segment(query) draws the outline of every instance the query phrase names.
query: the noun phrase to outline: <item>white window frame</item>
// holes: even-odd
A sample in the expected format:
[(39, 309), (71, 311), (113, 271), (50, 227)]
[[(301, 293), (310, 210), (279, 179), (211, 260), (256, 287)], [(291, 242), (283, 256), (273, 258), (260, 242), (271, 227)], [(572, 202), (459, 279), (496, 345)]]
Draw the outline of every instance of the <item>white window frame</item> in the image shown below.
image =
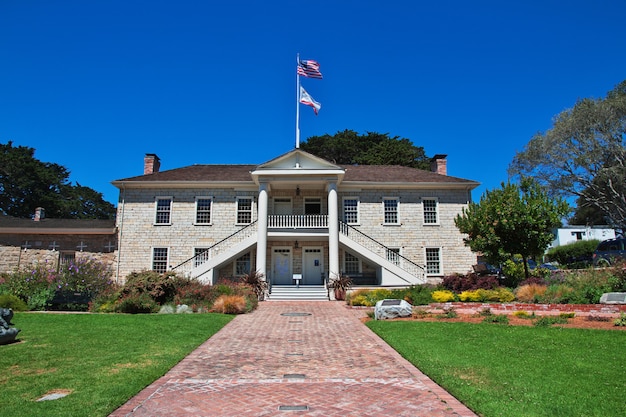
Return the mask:
[[(344, 251), (343, 264), (344, 262), (343, 269), (344, 273), (348, 274), (355, 273), (362, 273), (362, 262), (360, 258), (346, 251)], [(356, 260), (357, 268), (357, 272), (348, 271), (347, 266), (348, 264), (347, 257), (350, 256)]]
[[(153, 247), (151, 253), (151, 265), (150, 270), (160, 273), (166, 273), (169, 268), (169, 260), (170, 252), (169, 247)], [(165, 250), (166, 258), (165, 256), (165, 261), (161, 260), (162, 259), (157, 260), (156, 257), (156, 250)], [(162, 263), (164, 262), (165, 266), (165, 268), (163, 271), (155, 269), (155, 265), (157, 262)]]
[[(442, 253), (442, 247), (424, 247), (424, 256), (426, 268), (426, 276), (443, 276)], [(438, 257), (438, 261), (437, 272), (429, 272), (429, 265), (428, 252), (436, 249)]]
[[(205, 262), (209, 260), (209, 254), (208, 247), (194, 247), (194, 254), (193, 252), (194, 260), (194, 268), (199, 266), (203, 264)], [(204, 255), (200, 256), (199, 255), (204, 252)]]
[[(439, 201), (437, 197), (423, 197), (422, 200), (422, 209), (423, 221), (423, 225), (430, 226), (436, 226), (440, 224), (439, 213)], [(434, 201), (435, 203), (434, 211), (435, 217), (435, 222), (427, 222), (427, 212), (426, 201)], [(428, 213), (433, 213), (433, 211), (428, 211)]]
[[(254, 220), (254, 198), (251, 196), (236, 196), (236, 214), (235, 225), (246, 225), (251, 224)], [(247, 213), (248, 211), (244, 211), (240, 210), (239, 204), (241, 200), (250, 200), (250, 211), (249, 209), (250, 217), (250, 222), (239, 222), (240, 213)]]
[[(360, 199), (357, 197), (343, 197), (343, 221), (348, 224), (353, 225), (359, 225), (360, 223)], [(356, 220), (357, 221), (353, 222), (348, 221), (346, 206), (346, 201), (350, 201), (348, 200), (352, 200), (356, 201), (356, 206), (354, 211), (350, 211), (350, 213), (356, 213)], [(352, 206), (349, 207), (352, 208)]]
[[(398, 197), (383, 197), (382, 201), (383, 215), (383, 225), (387, 225), (398, 226), (401, 224), (400, 219), (400, 198)], [(385, 202), (387, 201), (396, 201), (396, 213), (395, 211), (396, 217), (396, 222), (387, 222), (387, 218), (386, 214), (387, 214)]]
[[(213, 198), (210, 196), (196, 196), (195, 201), (195, 212), (194, 225), (212, 225), (213, 209)], [(208, 222), (199, 222), (198, 220), (198, 216), (200, 213), (198, 204), (199, 200), (208, 200), (210, 205), (208, 212), (209, 216), (209, 218)], [(202, 213), (206, 213), (206, 210), (203, 210)]]
[[(307, 215), (307, 206), (311, 205), (315, 205), (315, 206), (319, 205), (319, 212), (320, 216), (322, 214), (324, 210), (323, 209), (322, 198), (320, 197), (304, 197), (303, 204), (303, 214)], [(318, 215), (316, 214), (310, 214), (313, 215)]]
[[(242, 276), (247, 274), (251, 272), (252, 270), (252, 259), (251, 252), (247, 252), (240, 256), (235, 259), (233, 263), (233, 276)], [(247, 262), (247, 266), (248, 270), (247, 272), (243, 272), (239, 271), (238, 265), (242, 264), (247, 261), (241, 261), (241, 259), (245, 257), (246, 256), (248, 257)]]
[[(164, 226), (172, 224), (172, 220), (173, 196), (156, 196), (155, 199), (155, 208), (154, 225), (159, 226)], [(169, 200), (169, 206), (167, 210), (168, 216), (168, 222), (159, 222), (159, 213), (160, 215), (159, 206), (159, 201), (163, 200)]]

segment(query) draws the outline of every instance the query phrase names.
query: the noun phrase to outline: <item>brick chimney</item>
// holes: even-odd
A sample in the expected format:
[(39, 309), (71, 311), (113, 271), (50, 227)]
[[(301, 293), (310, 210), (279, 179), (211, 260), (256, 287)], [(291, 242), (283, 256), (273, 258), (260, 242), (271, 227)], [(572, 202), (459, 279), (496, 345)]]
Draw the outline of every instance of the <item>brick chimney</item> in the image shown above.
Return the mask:
[(430, 165), (431, 171), (442, 175), (447, 175), (447, 162), (446, 158), (448, 156), (444, 154), (436, 154), (431, 160)]
[(45, 209), (41, 207), (37, 207), (35, 210), (35, 214), (34, 215), (33, 220), (38, 222), (39, 221), (45, 218)]
[(144, 175), (155, 173), (159, 172), (160, 166), (160, 161), (159, 157), (155, 154), (146, 154), (144, 158)]

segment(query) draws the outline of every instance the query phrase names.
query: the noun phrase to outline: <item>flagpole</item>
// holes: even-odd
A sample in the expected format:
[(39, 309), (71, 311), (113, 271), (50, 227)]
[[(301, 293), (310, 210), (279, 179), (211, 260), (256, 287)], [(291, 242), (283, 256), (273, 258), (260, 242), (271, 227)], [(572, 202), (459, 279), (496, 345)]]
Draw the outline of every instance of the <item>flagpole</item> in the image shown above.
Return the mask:
[[(296, 92), (297, 96), (296, 101), (296, 136), (295, 149), (299, 148), (300, 140), (299, 116), (299, 111), (300, 105), (299, 107), (300, 85), (300, 77), (297, 71), (296, 70), (297, 85)], [(299, 59), (299, 52), (297, 55), (297, 63), (299, 64), (300, 60)]]

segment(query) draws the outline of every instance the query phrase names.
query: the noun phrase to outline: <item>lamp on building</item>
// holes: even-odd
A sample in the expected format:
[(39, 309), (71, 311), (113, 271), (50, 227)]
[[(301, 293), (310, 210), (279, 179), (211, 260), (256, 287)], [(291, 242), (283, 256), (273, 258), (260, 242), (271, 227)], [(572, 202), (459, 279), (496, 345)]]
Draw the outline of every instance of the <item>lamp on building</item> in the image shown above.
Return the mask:
[(296, 195), (299, 196), (300, 194), (300, 189), (299, 184), (296, 189)]
[(298, 249), (299, 247), (299, 243), (296, 239), (294, 246), (295, 249)]

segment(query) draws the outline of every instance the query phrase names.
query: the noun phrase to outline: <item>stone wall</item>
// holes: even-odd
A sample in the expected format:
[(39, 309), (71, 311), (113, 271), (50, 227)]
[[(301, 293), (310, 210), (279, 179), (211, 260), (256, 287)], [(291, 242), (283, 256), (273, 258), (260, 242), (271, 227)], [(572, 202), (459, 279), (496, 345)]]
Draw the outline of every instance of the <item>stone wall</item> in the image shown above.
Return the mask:
[[(173, 267), (194, 256), (194, 248), (209, 247), (240, 229), (241, 225), (236, 225), (236, 198), (245, 196), (254, 198), (253, 219), (257, 217), (257, 190), (252, 187), (244, 190), (226, 189), (149, 189), (125, 190), (124, 202), (118, 205), (118, 224), (120, 244), (119, 277), (120, 281), (132, 271), (148, 270), (152, 268), (152, 247), (168, 247), (168, 266)], [(357, 228), (387, 246), (400, 249), (400, 254), (424, 266), (426, 248), (441, 248), (442, 274), (429, 278), (436, 279), (446, 274), (469, 272), (477, 257), (463, 244), (463, 237), (454, 224), (454, 219), (468, 203), (469, 194), (468, 190), (399, 190), (393, 191), (381, 188), (353, 192), (338, 190), (339, 214), (343, 211), (343, 196), (358, 196), (360, 201), (359, 211), (360, 223)], [(306, 197), (321, 197), (322, 214), (327, 213), (327, 194), (321, 191), (302, 190), (301, 195), (296, 195), (294, 190), (271, 192), (268, 213), (273, 214), (272, 197), (292, 197), (293, 213), (304, 213), (304, 201)], [(212, 198), (212, 225), (194, 225), (195, 215), (195, 199), (200, 196)], [(383, 225), (383, 197), (400, 197), (399, 213), (400, 225)], [(169, 197), (173, 199), (170, 225), (155, 225), (155, 197)], [(423, 221), (423, 208), (422, 201), (423, 197), (436, 197), (438, 201), (439, 223), (435, 225), (425, 225)], [(268, 242), (267, 258), (268, 274), (271, 266), (272, 245), (292, 246), (292, 242), (282, 241), (276, 243)], [(324, 246), (325, 270), (328, 268), (327, 242), (310, 242), (315, 246)], [(301, 269), (299, 252), (293, 251), (294, 273)], [(220, 271), (220, 276), (232, 270), (232, 266), (224, 266)], [(307, 244), (303, 239), (298, 239), (301, 247)]]

